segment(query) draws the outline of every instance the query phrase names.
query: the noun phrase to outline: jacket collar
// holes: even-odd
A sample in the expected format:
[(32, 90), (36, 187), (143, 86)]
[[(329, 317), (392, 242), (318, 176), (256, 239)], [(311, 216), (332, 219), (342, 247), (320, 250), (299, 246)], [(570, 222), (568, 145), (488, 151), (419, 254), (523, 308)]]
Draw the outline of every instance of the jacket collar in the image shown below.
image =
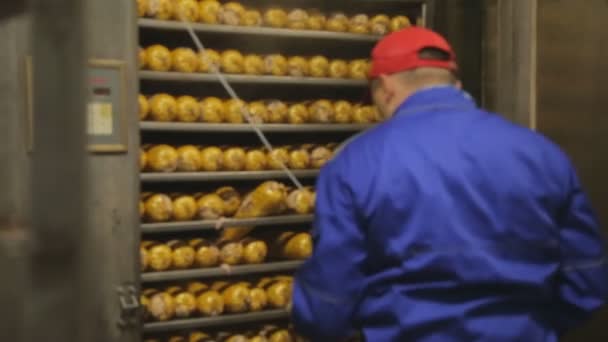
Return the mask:
[(453, 108), (472, 109), (476, 108), (476, 104), (474, 100), (469, 94), (464, 91), (452, 86), (447, 85), (445, 86), (435, 86), (421, 89), (414, 93), (403, 102), (397, 109), (395, 114), (426, 109), (431, 110), (437, 108)]

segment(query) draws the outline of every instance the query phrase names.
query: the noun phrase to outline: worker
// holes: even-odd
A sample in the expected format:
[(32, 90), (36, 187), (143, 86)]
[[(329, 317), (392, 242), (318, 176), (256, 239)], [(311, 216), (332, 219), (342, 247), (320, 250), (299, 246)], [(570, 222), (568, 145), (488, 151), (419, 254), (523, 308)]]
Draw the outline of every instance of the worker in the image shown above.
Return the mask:
[(317, 184), (316, 216), (313, 233), (315, 248), (313, 255), (297, 272), (293, 288), (292, 317), (296, 331), (314, 341), (341, 341), (358, 330), (370, 342), (485, 341), (557, 341), (559, 336), (583, 321), (604, 304), (608, 295), (608, 266), (605, 247), (597, 221), (569, 160), (559, 148), (543, 136), (481, 109), (460, 89), (455, 54), (446, 40), (435, 32), (422, 28), (409, 28), (387, 35), (373, 48), (371, 70), (369, 74), (372, 98), (380, 111), (390, 118), (351, 141), (321, 172)]

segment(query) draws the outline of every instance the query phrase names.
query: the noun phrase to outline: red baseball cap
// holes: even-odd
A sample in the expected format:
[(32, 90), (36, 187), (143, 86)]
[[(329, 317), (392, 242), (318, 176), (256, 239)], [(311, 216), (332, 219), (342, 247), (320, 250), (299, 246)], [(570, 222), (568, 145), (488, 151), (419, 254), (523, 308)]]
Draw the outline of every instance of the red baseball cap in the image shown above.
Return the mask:
[[(420, 27), (410, 27), (395, 32), (388, 35), (378, 42), (372, 52), (372, 60), (369, 75), (370, 80), (384, 74), (391, 74), (418, 68), (423, 67), (431, 67), (442, 68), (454, 71), (457, 70), (456, 56), (452, 48), (446, 40), (439, 34), (431, 30)], [(443, 51), (449, 56), (449, 60), (433, 60), (421, 58), (419, 54), (423, 50), (429, 48)]]

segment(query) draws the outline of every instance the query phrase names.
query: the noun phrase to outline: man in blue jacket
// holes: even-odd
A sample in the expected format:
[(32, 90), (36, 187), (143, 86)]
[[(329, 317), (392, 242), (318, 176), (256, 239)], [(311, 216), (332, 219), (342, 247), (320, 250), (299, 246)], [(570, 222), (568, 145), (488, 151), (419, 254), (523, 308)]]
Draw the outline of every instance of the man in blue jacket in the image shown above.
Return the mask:
[(557, 341), (560, 335), (585, 319), (604, 304), (608, 294), (608, 266), (605, 248), (596, 219), (569, 160), (559, 148), (542, 136), (480, 109), (461, 89), (455, 74), (457, 68), (453, 51), (440, 35), (422, 28), (408, 28), (385, 37), (373, 50), (370, 77), (372, 96), (379, 109), (390, 119), (352, 140), (322, 171), (318, 180), (314, 254), (297, 273), (294, 285), (292, 316), (296, 330), (313, 341), (339, 341), (358, 330), (370, 342), (433, 341), (441, 342), (458, 341)]

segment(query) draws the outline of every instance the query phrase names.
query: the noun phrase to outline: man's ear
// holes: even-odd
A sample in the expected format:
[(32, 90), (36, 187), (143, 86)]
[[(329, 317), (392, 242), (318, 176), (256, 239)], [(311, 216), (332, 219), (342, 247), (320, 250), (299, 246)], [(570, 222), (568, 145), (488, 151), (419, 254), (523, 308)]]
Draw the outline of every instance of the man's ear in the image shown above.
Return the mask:
[(388, 102), (394, 96), (395, 92), (395, 86), (393, 80), (387, 75), (383, 74), (381, 75), (380, 75), (378, 79), (379, 85), (382, 88), (383, 92), (383, 96), (385, 97), (383, 100)]
[(462, 88), (462, 82), (459, 80), (457, 80), (454, 86), (459, 89), (461, 90)]

